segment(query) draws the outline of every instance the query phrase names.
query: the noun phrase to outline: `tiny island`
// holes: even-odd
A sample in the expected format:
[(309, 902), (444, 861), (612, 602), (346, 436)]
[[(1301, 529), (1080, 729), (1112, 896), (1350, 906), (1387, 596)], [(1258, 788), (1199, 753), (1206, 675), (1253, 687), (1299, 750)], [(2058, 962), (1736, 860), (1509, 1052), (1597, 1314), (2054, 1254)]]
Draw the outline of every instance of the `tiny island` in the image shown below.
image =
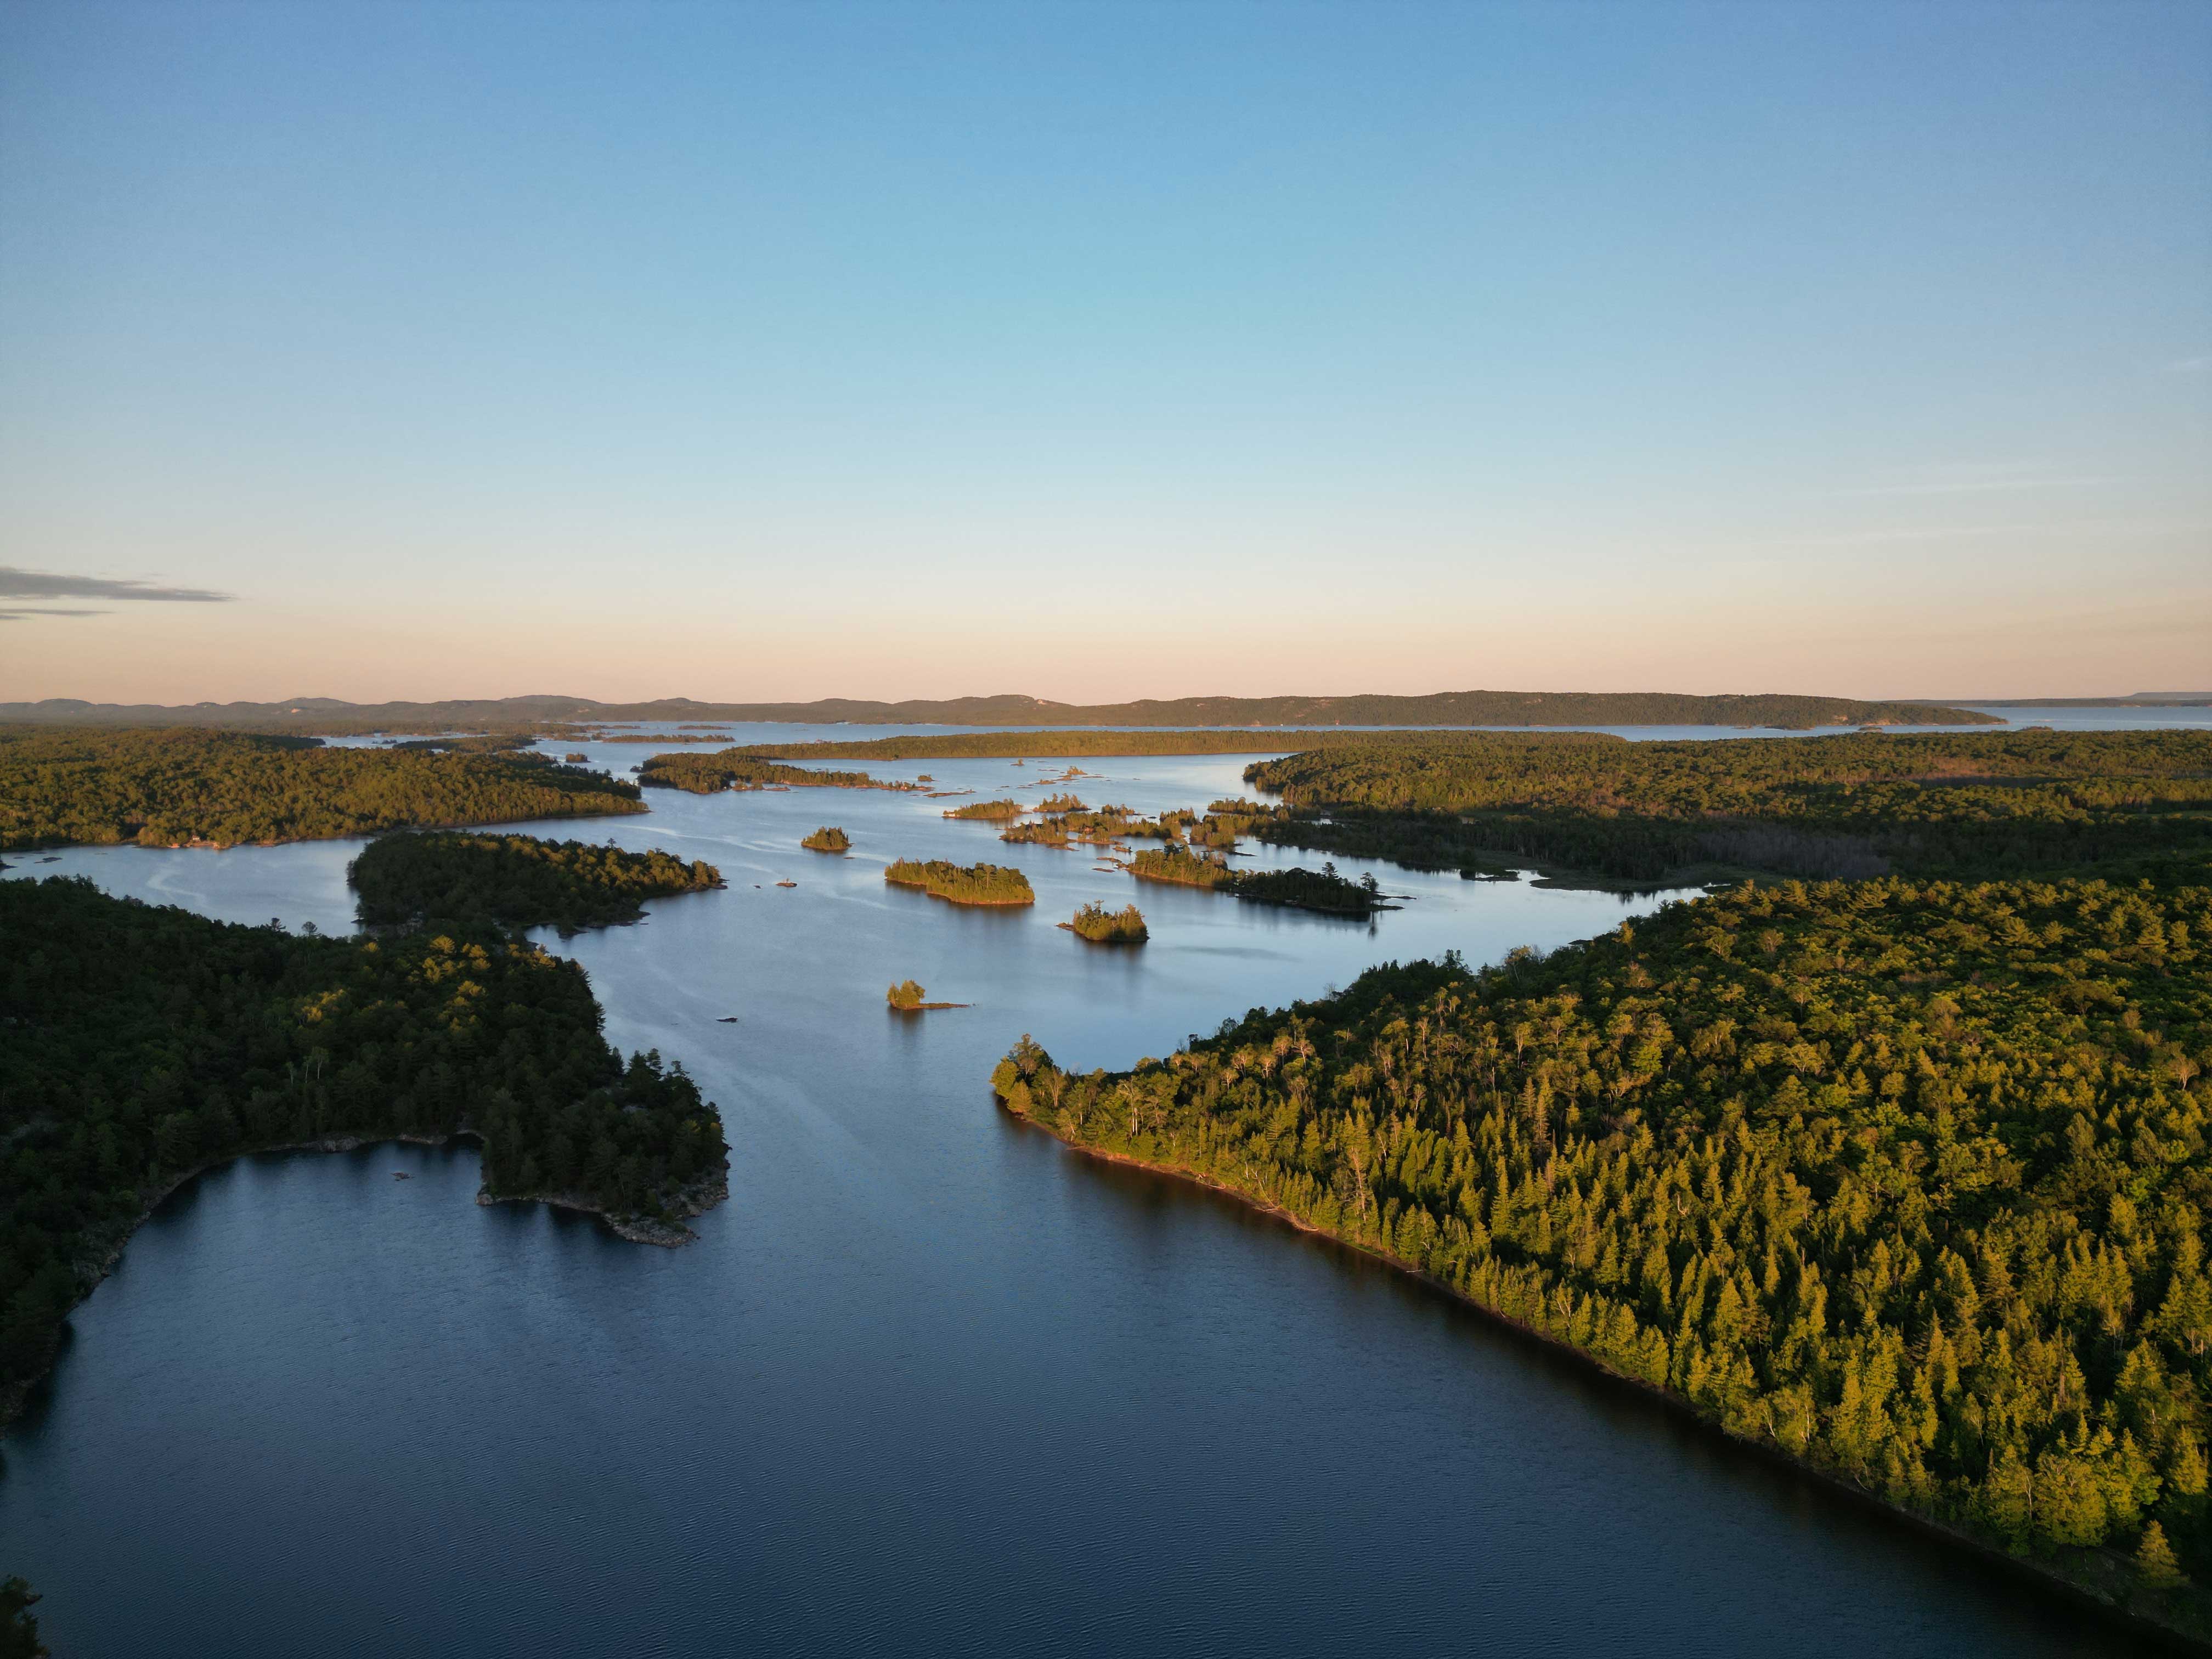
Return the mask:
[(909, 977), (890, 987), (887, 992), (887, 1006), (891, 1012), (901, 1013), (914, 1013), (928, 1011), (964, 1008), (971, 1005), (947, 1001), (927, 1001), (926, 988)]
[(842, 854), (848, 852), (852, 844), (849, 837), (841, 827), (823, 826), (801, 839), (800, 844), (803, 848), (829, 854)]
[(1071, 921), (1058, 925), (1089, 942), (1109, 945), (1137, 945), (1147, 942), (1150, 932), (1142, 913), (1133, 902), (1115, 912), (1094, 901), (1079, 909)]

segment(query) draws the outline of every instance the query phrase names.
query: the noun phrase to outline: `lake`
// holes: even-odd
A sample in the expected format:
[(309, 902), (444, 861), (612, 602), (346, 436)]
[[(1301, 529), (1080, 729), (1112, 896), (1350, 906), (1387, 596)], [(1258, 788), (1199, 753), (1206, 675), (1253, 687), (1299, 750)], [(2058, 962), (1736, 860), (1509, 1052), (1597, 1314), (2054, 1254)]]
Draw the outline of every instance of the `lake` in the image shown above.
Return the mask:
[[(592, 1221), (533, 1206), (477, 1207), (473, 1152), (398, 1146), (237, 1162), (178, 1193), (84, 1305), (57, 1371), (3, 1443), (0, 1570), (31, 1577), (58, 1654), (168, 1656), (1243, 1652), (1856, 1656), (2119, 1655), (2134, 1645), (2050, 1595), (1765, 1462), (1376, 1263), (1189, 1185), (1085, 1158), (994, 1107), (990, 1066), (1026, 1030), (1066, 1065), (1124, 1066), (1255, 1006), (1318, 994), (1377, 962), (1459, 950), (1473, 961), (1589, 936), (1661, 902), (1370, 867), (1405, 908), (1354, 923), (1102, 874), (1086, 852), (1011, 846), (916, 793), (798, 790), (701, 797), (653, 791), (649, 817), (521, 827), (709, 859), (729, 890), (655, 902), (643, 924), (547, 941), (587, 968), (614, 1042), (679, 1059), (723, 1109), (732, 1149), (731, 1196), (677, 1252), (621, 1243)], [(350, 930), (344, 867), (359, 842), (204, 853), (106, 848), (11, 860), (10, 878), (63, 873), (226, 919)], [(1240, 793), (1243, 757), (1082, 759), (1081, 796), (1154, 811)], [(1018, 864), (1037, 889), (1035, 910), (962, 910), (881, 881), (899, 854)], [(937, 760), (871, 769), (1034, 801), (1057, 767)], [(1154, 933), (1139, 951), (1091, 947), (1055, 927), (1085, 900), (1135, 896)], [(884, 1010), (884, 986), (908, 975), (966, 1008), (902, 1018)], [(852, 833), (852, 857), (804, 853), (798, 838), (823, 823)], [(626, 772), (650, 747), (592, 744), (592, 762)]]

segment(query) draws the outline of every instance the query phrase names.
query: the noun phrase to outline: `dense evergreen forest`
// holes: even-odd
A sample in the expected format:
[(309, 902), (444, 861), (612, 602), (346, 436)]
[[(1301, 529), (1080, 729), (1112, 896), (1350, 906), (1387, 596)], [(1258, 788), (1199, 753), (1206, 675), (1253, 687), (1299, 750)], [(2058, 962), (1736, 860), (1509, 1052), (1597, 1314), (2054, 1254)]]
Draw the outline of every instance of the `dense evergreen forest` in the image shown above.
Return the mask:
[(92, 1287), (153, 1203), (186, 1174), (247, 1152), (356, 1138), (480, 1136), (485, 1193), (496, 1197), (545, 1196), (605, 1212), (632, 1237), (671, 1243), (686, 1236), (680, 1223), (721, 1195), (727, 1162), (720, 1117), (682, 1071), (647, 1053), (623, 1062), (600, 1035), (600, 1015), (581, 969), (523, 943), (419, 933), (385, 940), (336, 939), (211, 921), (185, 911), (108, 897), (82, 880), (0, 880), (0, 1021), (9, 1032), (0, 1079), (0, 1209), (11, 1223), (0, 1244), (0, 1382), (11, 1412), (25, 1384), (50, 1364), (64, 1315)]
[(1149, 928), (1139, 908), (1133, 903), (1116, 912), (1095, 901), (1080, 907), (1067, 927), (1081, 938), (1093, 942), (1109, 944), (1142, 944), (1149, 939)]
[(635, 921), (649, 898), (721, 887), (719, 870), (702, 861), (686, 862), (658, 849), (640, 853), (573, 841), (556, 842), (524, 836), (434, 832), (396, 834), (374, 841), (349, 866), (347, 878), (359, 896), (360, 920), (369, 926), (423, 924), (442, 927), (556, 926), (565, 932)]
[(0, 731), (0, 849), (64, 844), (219, 845), (350, 836), (411, 826), (430, 827), (643, 811), (635, 785), (538, 758), (487, 752), (447, 753), (325, 746), (315, 739), (192, 731)]
[(1702, 866), (1808, 876), (1990, 875), (2097, 869), (2212, 853), (2212, 732), (2030, 732), (1853, 735), (1808, 738), (1634, 743), (1598, 735), (1430, 734), (1300, 753), (1247, 768), (1246, 781), (1283, 795), (1294, 811), (1254, 825), (1261, 839), (1433, 868), (1479, 867), (1515, 855), (1654, 884)]
[(1140, 880), (1212, 889), (1228, 886), (1235, 882), (1237, 873), (1221, 857), (1194, 854), (1182, 845), (1172, 845), (1161, 849), (1146, 849), (1136, 853), (1128, 866), (1130, 874)]
[(638, 781), (647, 787), (673, 787), (696, 793), (774, 787), (814, 787), (914, 790), (918, 785), (878, 781), (862, 772), (810, 769), (753, 757), (737, 750), (723, 750), (710, 754), (684, 753), (654, 754), (641, 765)]
[(1331, 862), (1318, 872), (1296, 867), (1275, 870), (1237, 871), (1218, 854), (1194, 853), (1181, 844), (1136, 853), (1127, 868), (1137, 879), (1221, 890), (1248, 901), (1364, 918), (1377, 909), (1396, 908), (1387, 903), (1372, 874), (1355, 882), (1340, 875)]
[(1986, 723), (1991, 717), (1950, 706), (1774, 694), (1709, 696), (1656, 693), (1539, 693), (1470, 691), (1421, 696), (1217, 696), (1080, 706), (1017, 695), (894, 702), (829, 699), (805, 703), (708, 704), (678, 698), (618, 705), (562, 696), (361, 705), (331, 699), (173, 707), (97, 704), (66, 699), (0, 705), (0, 720), (76, 724), (185, 725), (334, 732), (532, 730), (550, 726), (644, 722), (768, 722), (1033, 726), (1331, 726), (1711, 725), (1804, 729), (1820, 726)]
[(470, 735), (446, 735), (392, 741), (386, 746), (404, 751), (489, 753), (519, 753), (534, 750), (535, 738), (522, 732), (502, 732)]
[(1025, 874), (1018, 869), (984, 863), (964, 866), (943, 860), (919, 861), (901, 858), (886, 867), (884, 879), (891, 884), (919, 887), (932, 896), (958, 903), (981, 905), (1026, 905), (1035, 903), (1035, 894)]
[(51, 1659), (50, 1650), (40, 1639), (39, 1621), (29, 1609), (43, 1598), (21, 1577), (11, 1577), (0, 1583), (0, 1659)]
[(841, 827), (823, 826), (802, 839), (800, 844), (803, 848), (832, 854), (843, 854), (848, 852), (852, 844), (849, 836)]
[[(2212, 888), (2078, 880), (1960, 884), (1884, 880), (1743, 886), (1553, 954), (1470, 973), (1456, 960), (1373, 969), (1339, 996), (1231, 1022), (1163, 1064), (1071, 1077), (1025, 1038), (994, 1079), (1007, 1104), (1078, 1144), (1194, 1172), (1326, 1232), (1386, 1255), (1749, 1437), (1853, 1481), (1899, 1506), (2055, 1564), (2154, 1615), (2204, 1632), (2203, 1604), (2176, 1587), (2177, 1569), (2212, 1583), (2205, 1449), (2212, 1430), (2212, 1282), (2203, 1257), (2212, 1087)], [(2107, 1566), (2097, 1547), (2132, 1555), (2137, 1571)]]
[(1365, 917), (1377, 910), (1399, 908), (1387, 902), (1372, 873), (1354, 881), (1340, 874), (1332, 861), (1317, 872), (1295, 866), (1280, 869), (1237, 872), (1224, 886), (1237, 897), (1252, 902), (1278, 904), (1329, 914)]

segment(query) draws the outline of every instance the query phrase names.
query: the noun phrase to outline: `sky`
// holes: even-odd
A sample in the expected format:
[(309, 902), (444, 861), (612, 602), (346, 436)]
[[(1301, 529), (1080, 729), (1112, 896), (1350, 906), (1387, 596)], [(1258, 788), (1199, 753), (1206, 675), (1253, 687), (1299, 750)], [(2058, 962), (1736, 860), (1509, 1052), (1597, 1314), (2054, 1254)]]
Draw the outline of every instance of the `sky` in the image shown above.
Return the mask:
[(535, 693), (742, 700), (1018, 692), (1062, 699), (1500, 689), (2014, 697), (2212, 689), (2212, 4), (1875, 3), (0, 3), (0, 700), (421, 699)]

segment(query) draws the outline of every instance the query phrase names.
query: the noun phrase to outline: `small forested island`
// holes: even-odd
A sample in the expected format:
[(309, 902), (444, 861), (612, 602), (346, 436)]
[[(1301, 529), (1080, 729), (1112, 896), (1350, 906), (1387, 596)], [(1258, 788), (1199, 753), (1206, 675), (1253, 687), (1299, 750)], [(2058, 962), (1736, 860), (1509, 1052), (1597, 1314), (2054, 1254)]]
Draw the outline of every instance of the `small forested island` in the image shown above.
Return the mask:
[(1146, 943), (1149, 938), (1149, 929), (1141, 911), (1133, 903), (1116, 912), (1095, 901), (1081, 906), (1069, 923), (1060, 924), (1086, 940), (1097, 943), (1120, 945)]
[(541, 757), (473, 750), (443, 754), (403, 749), (330, 747), (316, 738), (186, 730), (0, 730), (0, 850), (76, 843), (216, 847), (368, 835), (388, 830), (642, 812), (638, 787), (603, 773), (559, 766)]
[(750, 757), (740, 750), (726, 750), (714, 754), (676, 753), (651, 755), (639, 769), (639, 783), (649, 787), (671, 787), (697, 793), (778, 787), (840, 787), (912, 791), (919, 785), (878, 780), (863, 772), (817, 770)]
[(1008, 843), (1035, 844), (1066, 848), (1073, 844), (1068, 830), (1060, 821), (1050, 818), (1012, 824), (1001, 833), (1000, 840)]
[(1136, 853), (1128, 866), (1129, 872), (1138, 879), (1211, 889), (1231, 885), (1237, 875), (1224, 859), (1213, 855), (1194, 854), (1184, 846), (1174, 845), (1160, 849), (1147, 849)]
[(1072, 793), (1060, 793), (1048, 796), (1039, 801), (1034, 810), (1045, 814), (1080, 812), (1088, 810), (1079, 797)]
[(223, 922), (103, 895), (87, 881), (0, 881), (0, 1014), (9, 1062), (0, 1068), (0, 1208), (13, 1222), (0, 1244), (0, 1421), (19, 1410), (26, 1388), (52, 1364), (64, 1317), (112, 1266), (131, 1231), (185, 1178), (250, 1151), (347, 1148), (372, 1139), (472, 1137), (483, 1143), (483, 1201), (540, 1200), (603, 1214), (625, 1237), (668, 1245), (691, 1237), (682, 1223), (726, 1196), (727, 1156), (720, 1117), (683, 1071), (647, 1053), (624, 1060), (600, 1036), (600, 1014), (580, 967), (512, 939), (418, 933), (380, 939), (336, 939)]
[(848, 836), (841, 827), (823, 826), (802, 839), (799, 845), (805, 849), (833, 854), (848, 853), (852, 844)]
[(1247, 768), (1246, 781), (1281, 793), (1292, 811), (1253, 825), (1261, 840), (1437, 868), (1481, 866), (1505, 855), (1652, 884), (1754, 872), (1808, 877), (1993, 875), (2153, 866), (2172, 856), (2212, 852), (2212, 732), (2027, 732), (1842, 735), (1820, 738), (1636, 743), (1599, 734), (1413, 734), (1299, 753)]
[(890, 986), (886, 1002), (890, 1011), (904, 1013), (965, 1007), (969, 1005), (945, 1001), (927, 1001), (926, 988), (918, 982), (910, 978)]
[(635, 921), (647, 899), (718, 888), (724, 884), (718, 869), (702, 861), (686, 862), (658, 849), (638, 853), (573, 841), (557, 842), (524, 836), (432, 832), (395, 834), (375, 840), (349, 867), (348, 881), (358, 895), (360, 918), (365, 925), (501, 926), (516, 927), (552, 924), (565, 932)]
[(1965, 1536), (2022, 1554), (2100, 1598), (2202, 1638), (2212, 1634), (2205, 1601), (2181, 1577), (2212, 1583), (2206, 1444), (2212, 1433), (2212, 1281), (2203, 1258), (2212, 1097), (2212, 887), (2081, 880), (1962, 884), (1884, 880), (1746, 885), (1544, 957), (1526, 951), (1474, 973), (1455, 959), (1372, 969), (1340, 995), (1231, 1022), (1164, 1063), (1074, 1077), (1025, 1038), (994, 1075), (1006, 1104), (1082, 1147), (1190, 1175), (1397, 1262), (1750, 1438)]
[(1018, 869), (984, 863), (963, 866), (943, 860), (917, 861), (901, 858), (886, 867), (884, 879), (890, 884), (919, 888), (932, 896), (962, 904), (1021, 906), (1035, 903), (1035, 894), (1025, 874)]
[(945, 810), (942, 816), (951, 819), (1003, 821), (1020, 817), (1026, 810), (1018, 801), (1009, 799), (970, 803), (959, 808)]

